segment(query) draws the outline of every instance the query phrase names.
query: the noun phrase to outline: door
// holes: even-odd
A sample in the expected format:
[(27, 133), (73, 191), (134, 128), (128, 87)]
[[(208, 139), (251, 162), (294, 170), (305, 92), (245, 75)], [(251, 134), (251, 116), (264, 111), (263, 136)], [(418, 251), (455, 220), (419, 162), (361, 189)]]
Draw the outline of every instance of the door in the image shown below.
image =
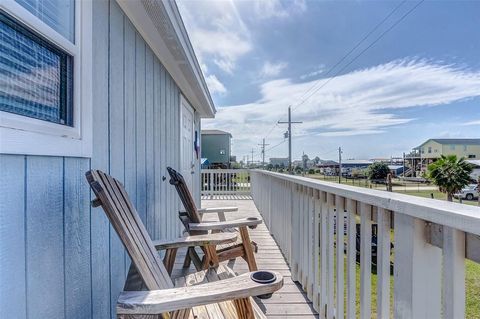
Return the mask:
[(194, 112), (192, 107), (188, 103), (182, 95), (181, 102), (181, 172), (186, 182), (189, 189), (193, 196), (195, 190), (194, 189), (193, 177), (195, 172), (195, 160), (194, 137)]

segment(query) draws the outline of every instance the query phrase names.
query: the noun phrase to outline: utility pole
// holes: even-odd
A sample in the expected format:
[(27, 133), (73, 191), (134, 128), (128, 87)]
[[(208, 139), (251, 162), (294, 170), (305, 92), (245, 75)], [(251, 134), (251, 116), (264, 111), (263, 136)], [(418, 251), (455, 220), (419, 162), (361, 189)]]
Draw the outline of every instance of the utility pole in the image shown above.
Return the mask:
[(257, 144), (261, 146), (262, 146), (262, 168), (265, 168), (265, 146), (271, 145), (269, 144), (265, 144), (265, 138), (263, 138), (262, 144)]
[(339, 156), (339, 183), (341, 183), (342, 169), (342, 151), (341, 147), (338, 148)]
[(254, 160), (254, 155), (253, 155), (254, 153), (254, 149), (252, 148), (251, 152), (252, 156), (251, 160), (252, 158), (251, 162), (253, 166)]
[(289, 150), (289, 174), (291, 174), (293, 173), (292, 168), (292, 124), (300, 124), (304, 122), (298, 121), (292, 121), (291, 118), (291, 106), (289, 106), (288, 109), (288, 121), (278, 121), (278, 124), (288, 124), (288, 128)]
[(405, 171), (406, 167), (405, 162), (405, 153), (403, 153), (403, 163), (402, 161), (403, 166), (403, 170), (402, 174), (405, 179)]

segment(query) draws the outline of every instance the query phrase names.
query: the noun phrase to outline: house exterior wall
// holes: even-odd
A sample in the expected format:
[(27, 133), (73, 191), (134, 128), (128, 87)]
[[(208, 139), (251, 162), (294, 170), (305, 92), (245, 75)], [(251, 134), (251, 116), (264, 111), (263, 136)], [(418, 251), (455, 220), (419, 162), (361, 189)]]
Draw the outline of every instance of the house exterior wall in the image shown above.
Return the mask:
[[(0, 154), (0, 261), (2, 268), (0, 275), (0, 318), (114, 318), (116, 300), (123, 286), (130, 262), (127, 254), (101, 208), (90, 208), (91, 193), (84, 174), (89, 169), (100, 169), (110, 173), (124, 184), (148, 231), (154, 239), (171, 238), (180, 235), (181, 228), (177, 215), (180, 206), (175, 189), (162, 176), (167, 177), (166, 166), (178, 168), (180, 163), (179, 134), (180, 90), (115, 1), (93, 1), (94, 64), (93, 95), (93, 154), (91, 158), (14, 155)], [(200, 133), (200, 119), (196, 115), (197, 125)], [(195, 176), (199, 181), (199, 162)], [(201, 197), (197, 190), (196, 199)]]
[[(476, 159), (480, 159), (480, 145), (475, 145), (453, 144), (441, 144), (432, 140), (430, 140), (420, 146), (422, 153), (422, 158), (430, 158), (434, 159), (438, 158), (442, 155), (455, 155), (460, 158), (461, 157), (469, 158), (469, 155), (474, 155)], [(430, 148), (431, 152), (428, 152)]]
[[(231, 151), (230, 147), (230, 136), (227, 134), (223, 135), (217, 134), (213, 135), (207, 134), (203, 134), (202, 139), (201, 148), (202, 158), (207, 158), (211, 164), (220, 163), (229, 164), (230, 162)], [(225, 154), (220, 154), (220, 150), (225, 150)]]

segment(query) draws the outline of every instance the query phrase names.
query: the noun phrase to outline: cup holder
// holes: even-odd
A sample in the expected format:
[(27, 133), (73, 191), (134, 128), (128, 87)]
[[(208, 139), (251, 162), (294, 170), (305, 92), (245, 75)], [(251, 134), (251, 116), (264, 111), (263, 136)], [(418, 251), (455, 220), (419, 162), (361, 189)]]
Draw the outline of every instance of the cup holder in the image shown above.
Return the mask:
[[(256, 217), (247, 217), (246, 219), (250, 221), (255, 221), (260, 220)], [(257, 228), (257, 225), (253, 225), (251, 226), (247, 226), (251, 229), (253, 229)]]
[[(267, 271), (256, 271), (251, 274), (251, 279), (256, 282), (262, 284), (267, 284), (275, 282), (277, 278), (275, 274), (271, 272)], [(256, 296), (261, 299), (267, 299), (271, 297), (273, 293), (269, 293), (269, 294), (260, 295)]]

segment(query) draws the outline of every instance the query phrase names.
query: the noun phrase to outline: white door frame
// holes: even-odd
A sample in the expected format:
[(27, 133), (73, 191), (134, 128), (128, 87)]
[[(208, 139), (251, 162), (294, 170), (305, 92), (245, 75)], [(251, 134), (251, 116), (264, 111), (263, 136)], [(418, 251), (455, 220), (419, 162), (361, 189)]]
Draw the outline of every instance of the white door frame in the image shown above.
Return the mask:
[[(183, 167), (184, 154), (183, 149), (184, 151), (183, 130), (183, 115), (186, 110), (191, 113), (192, 117), (192, 126), (191, 128), (192, 136), (191, 140), (194, 141), (195, 127), (195, 111), (193, 108), (182, 94), (180, 94), (180, 122), (181, 120), (180, 127), (180, 171), (182, 171)], [(196, 191), (195, 187), (196, 183), (193, 179), (194, 174), (190, 174), (193, 175), (185, 178), (192, 181), (191, 185), (188, 185), (193, 197)], [(191, 162), (193, 166), (191, 169), (193, 172), (195, 169), (195, 156), (193, 146), (193, 142), (191, 146), (192, 155)]]

